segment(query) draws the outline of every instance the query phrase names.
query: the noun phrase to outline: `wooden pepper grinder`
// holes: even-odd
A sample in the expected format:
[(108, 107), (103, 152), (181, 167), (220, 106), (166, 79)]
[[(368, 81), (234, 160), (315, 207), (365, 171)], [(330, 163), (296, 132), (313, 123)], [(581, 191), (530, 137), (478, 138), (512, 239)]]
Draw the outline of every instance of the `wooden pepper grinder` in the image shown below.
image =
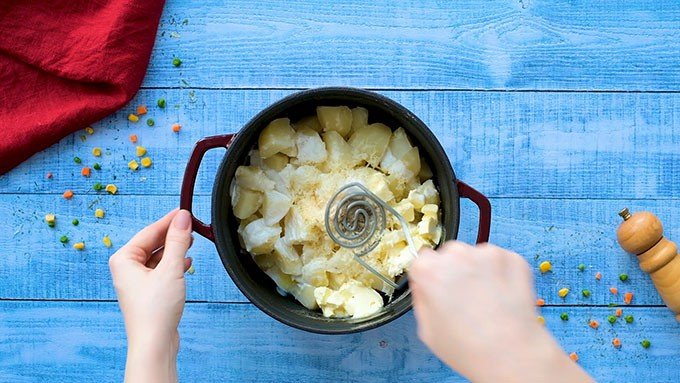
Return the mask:
[(663, 237), (663, 227), (659, 219), (653, 214), (649, 212), (639, 212), (631, 215), (628, 209), (624, 208), (619, 214), (625, 220), (619, 227), (617, 231), (618, 242), (624, 250), (637, 255), (640, 267), (644, 271), (650, 274), (651, 279), (666, 305), (676, 314), (676, 320), (680, 321), (680, 258), (676, 244)]

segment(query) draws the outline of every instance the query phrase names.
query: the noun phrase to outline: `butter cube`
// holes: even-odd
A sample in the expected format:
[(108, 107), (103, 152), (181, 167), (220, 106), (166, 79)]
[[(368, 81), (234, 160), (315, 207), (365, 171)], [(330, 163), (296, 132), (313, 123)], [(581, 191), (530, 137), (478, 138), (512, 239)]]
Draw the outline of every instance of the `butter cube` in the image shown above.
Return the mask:
[(388, 185), (387, 180), (385, 175), (379, 172), (375, 172), (368, 178), (366, 187), (372, 192), (376, 195), (382, 200), (389, 203), (394, 200), (394, 196), (390, 189)]
[(409, 200), (405, 199), (395, 205), (394, 208), (407, 222), (412, 222), (415, 218), (415, 208), (413, 204)]
[(418, 223), (417, 228), (417, 233), (421, 236), (426, 239), (432, 239), (435, 234), (435, 232), (437, 225), (437, 220), (429, 216), (424, 216), (422, 220)]
[(421, 193), (416, 190), (411, 190), (408, 195), (408, 201), (409, 201), (413, 204), (414, 208), (420, 211), (425, 204), (425, 196)]
[(438, 205), (434, 204), (426, 204), (421, 208), (421, 212), (426, 216), (428, 216), (436, 219), (437, 217), (438, 209)]
[(422, 194), (425, 198), (425, 203), (430, 204), (439, 204), (440, 200), (439, 194), (432, 180), (427, 180), (420, 186), (416, 189), (418, 193)]

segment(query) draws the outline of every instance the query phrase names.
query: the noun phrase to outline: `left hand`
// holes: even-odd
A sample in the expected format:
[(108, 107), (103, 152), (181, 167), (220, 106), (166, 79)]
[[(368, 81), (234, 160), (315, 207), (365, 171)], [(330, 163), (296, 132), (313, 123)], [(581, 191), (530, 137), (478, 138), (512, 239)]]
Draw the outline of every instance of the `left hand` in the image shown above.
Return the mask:
[[(191, 258), (184, 258), (192, 243), (191, 228), (191, 215), (185, 210), (173, 210), (163, 218), (142, 230), (112, 256), (109, 261), (113, 282), (124, 318), (128, 342), (128, 362), (126, 368), (126, 382), (176, 381), (176, 357), (179, 345), (179, 337), (177, 329), (184, 308), (186, 292), (184, 273), (191, 265)], [(153, 251), (165, 247), (154, 254)]]

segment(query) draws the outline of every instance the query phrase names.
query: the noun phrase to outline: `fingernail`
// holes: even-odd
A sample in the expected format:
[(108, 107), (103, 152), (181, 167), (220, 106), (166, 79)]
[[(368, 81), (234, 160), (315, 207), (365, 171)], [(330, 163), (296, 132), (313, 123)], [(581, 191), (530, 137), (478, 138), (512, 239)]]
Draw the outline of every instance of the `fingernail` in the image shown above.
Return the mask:
[(174, 218), (173, 222), (173, 226), (178, 229), (183, 230), (188, 230), (191, 226), (191, 217), (190, 213), (186, 210), (180, 210), (176, 215)]

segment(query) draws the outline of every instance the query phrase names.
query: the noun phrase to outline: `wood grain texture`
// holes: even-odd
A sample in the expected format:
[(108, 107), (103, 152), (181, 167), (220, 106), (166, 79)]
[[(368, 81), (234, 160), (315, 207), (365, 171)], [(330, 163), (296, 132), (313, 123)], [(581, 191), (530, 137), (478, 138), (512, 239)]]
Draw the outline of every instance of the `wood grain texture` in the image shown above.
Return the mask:
[[(197, 87), (237, 88), (292, 88), (339, 85), (379, 88), (420, 89), (563, 89), (594, 90), (675, 90), (680, 86), (680, 40), (676, 37), (680, 26), (680, 3), (674, 0), (621, 2), (527, 0), (496, 2), (469, 0), (452, 2), (407, 0), (367, 3), (361, 0), (321, 1), (254, 2), (245, 0), (202, 2), (200, 8), (190, 1), (168, 1), (145, 83), (146, 87), (177, 87), (187, 83)], [(184, 63), (178, 69), (172, 66), (172, 57), (180, 57)]]
[[(115, 249), (123, 245), (134, 233), (177, 205), (177, 196), (76, 196), (69, 202), (56, 195), (0, 195), (0, 216), (7, 217), (0, 222), (0, 274), (7, 277), (0, 279), (0, 298), (21, 299), (114, 300), (107, 261)], [(635, 293), (634, 305), (659, 305), (663, 304), (646, 274), (640, 270), (636, 259), (620, 249), (616, 241), (615, 229), (620, 219), (616, 214), (623, 205), (637, 211), (646, 209), (658, 212), (667, 225), (666, 235), (670, 238), (680, 238), (680, 214), (680, 205), (665, 201), (493, 199), (491, 242), (522, 254), (537, 272), (538, 264), (546, 259), (553, 263), (553, 272), (536, 276), (536, 285), (539, 296), (545, 299), (548, 305), (605, 305), (622, 302), (622, 296), (612, 296), (607, 289), (617, 285), (621, 294), (629, 290)], [(196, 273), (188, 277), (188, 299), (195, 301), (224, 302), (247, 302), (225, 272), (213, 244), (196, 234), (196, 241), (189, 253), (195, 260)], [(460, 238), (470, 243), (475, 239), (478, 214), (476, 208), (470, 201), (462, 200)], [(207, 217), (210, 208), (209, 197), (202, 196), (195, 199), (198, 217)], [(57, 213), (56, 228), (50, 228), (42, 221), (47, 212)], [(115, 248), (106, 249), (101, 242), (102, 235), (110, 235)], [(70, 245), (79, 240), (85, 240), (86, 250), (82, 252), (72, 249)], [(557, 290), (566, 286), (572, 291), (566, 299), (557, 298)], [(102, 207), (106, 212), (106, 218), (99, 220), (94, 218), (93, 210)], [(66, 235), (72, 240), (68, 246), (59, 242), (60, 235)], [(579, 294), (583, 288), (591, 290), (592, 296), (586, 299)], [(620, 273), (629, 274), (629, 281), (622, 283), (617, 279)], [(82, 222), (76, 228), (70, 224), (74, 216)], [(594, 274), (599, 271), (604, 275), (601, 281), (595, 281)], [(588, 269), (581, 273), (576, 267), (582, 262)]]
[[(680, 94), (451, 92), (416, 92), (398, 91), (383, 93), (408, 107), (429, 126), (443, 145), (458, 177), (490, 197), (535, 198), (595, 198), (680, 199)], [(93, 194), (93, 182), (116, 182), (120, 194), (177, 194), (188, 158), (194, 143), (202, 137), (236, 131), (263, 108), (293, 92), (274, 90), (244, 90), (222, 91), (198, 90), (145, 90), (126, 108), (95, 125), (96, 132), (83, 143), (79, 137), (82, 133), (71, 135), (0, 178), (0, 193), (60, 193), (71, 188), (78, 194)], [(196, 194), (210, 195), (216, 170), (224, 151), (208, 152), (197, 181)], [(155, 163), (152, 168), (132, 173), (126, 166), (134, 156), (134, 146), (127, 140), (130, 133), (136, 133)], [(149, 105), (151, 110), (147, 116), (155, 119), (156, 124), (152, 129), (143, 122), (130, 123), (126, 117), (138, 103)], [(97, 161), (104, 167), (87, 180), (80, 176), (80, 166), (73, 162), (73, 156), (80, 156), (88, 166)], [(169, 107), (162, 111), (154, 106), (159, 97), (166, 97)], [(172, 133), (170, 125), (178, 121), (184, 126), (179, 135)], [(105, 151), (98, 160), (91, 155), (91, 149), (98, 146)], [(47, 171), (55, 173), (52, 180), (44, 178)]]
[[(414, 317), (409, 314), (383, 327), (360, 334), (343, 336), (324, 336), (306, 333), (289, 328), (267, 317), (251, 305), (235, 304), (188, 304), (180, 326), (181, 348), (178, 362), (181, 381), (260, 382), (300, 382), (317, 381), (362, 382), (464, 382), (435, 358), (417, 339)], [(109, 382), (121, 380), (125, 361), (125, 337), (121, 316), (115, 303), (0, 302), (0, 382)], [(680, 380), (680, 369), (659, 366), (676, 366), (680, 353), (680, 327), (659, 308), (631, 308), (624, 311), (636, 317), (633, 324), (604, 324), (597, 330), (588, 329), (587, 322), (591, 317), (603, 321), (613, 310), (605, 308), (566, 309), (571, 314), (568, 322), (561, 321), (558, 316), (565, 308), (544, 308), (542, 313), (565, 351), (579, 353), (579, 363), (600, 382), (636, 381), (673, 382)], [(622, 339), (622, 348), (618, 351), (610, 345), (614, 336)], [(644, 350), (639, 343), (643, 338), (652, 341), (651, 348)]]

